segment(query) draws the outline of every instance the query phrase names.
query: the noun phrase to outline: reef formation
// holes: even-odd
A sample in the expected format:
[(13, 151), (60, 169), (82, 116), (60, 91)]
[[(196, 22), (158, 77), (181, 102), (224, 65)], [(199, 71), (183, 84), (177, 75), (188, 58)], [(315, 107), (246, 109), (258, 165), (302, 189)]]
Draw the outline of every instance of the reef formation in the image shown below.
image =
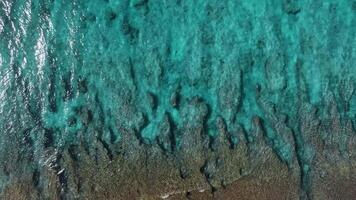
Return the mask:
[(70, 1), (50, 0), (1, 0), (0, 9), (0, 198), (6, 199), (266, 199), (356, 199), (356, 2), (351, 0), (273, 0), (269, 1), (251, 0), (77, 0)]

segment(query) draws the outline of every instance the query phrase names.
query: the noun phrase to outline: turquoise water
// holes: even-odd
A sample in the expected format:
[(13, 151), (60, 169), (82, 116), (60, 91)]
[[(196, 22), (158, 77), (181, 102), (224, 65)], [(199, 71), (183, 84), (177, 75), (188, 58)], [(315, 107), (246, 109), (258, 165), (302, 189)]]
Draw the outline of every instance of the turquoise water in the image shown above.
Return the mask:
[[(69, 1), (23, 0), (19, 1), (3, 0), (0, 5), (0, 160), (9, 159), (4, 155), (12, 149), (23, 149), (34, 153), (34, 164), (44, 151), (50, 147), (62, 150), (83, 140), (89, 145), (97, 139), (107, 146), (127, 141), (122, 140), (123, 132), (131, 129), (142, 143), (153, 145), (160, 144), (164, 150), (173, 151), (179, 149), (182, 135), (190, 133), (185, 130), (202, 128), (204, 133), (213, 141), (220, 134), (217, 120), (222, 119), (225, 124), (231, 143), (238, 146), (240, 141), (236, 133), (244, 133), (246, 143), (253, 143), (257, 137), (252, 131), (257, 127), (254, 123), (258, 119), (267, 142), (283, 162), (292, 163), (294, 148), (302, 169), (307, 174), (316, 150), (311, 141), (314, 133), (325, 139), (331, 134), (327, 130), (320, 133), (300, 128), (310, 119), (325, 121), (337, 118), (345, 122), (350, 120), (355, 128), (356, 100), (356, 57), (355, 16), (356, 2), (348, 0), (330, 1), (313, 0), (289, 1), (275, 0), (269, 1), (245, 0), (161, 0), (77, 0)], [(341, 152), (348, 136), (341, 132), (338, 142)], [(289, 127), (293, 132), (284, 132), (282, 127)], [(6, 181), (9, 175), (3, 174), (0, 179)]]

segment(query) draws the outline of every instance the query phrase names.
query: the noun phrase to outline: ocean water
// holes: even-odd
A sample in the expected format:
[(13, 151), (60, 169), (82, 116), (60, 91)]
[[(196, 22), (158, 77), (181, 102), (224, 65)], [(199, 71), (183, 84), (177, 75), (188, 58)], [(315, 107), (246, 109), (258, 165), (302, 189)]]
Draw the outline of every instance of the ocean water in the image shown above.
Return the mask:
[[(48, 148), (60, 153), (73, 145), (84, 143), (89, 146), (98, 140), (112, 156), (120, 152), (114, 145), (129, 142), (122, 136), (129, 130), (140, 143), (148, 148), (155, 145), (172, 154), (182, 148), (182, 136), (191, 134), (189, 130), (198, 129), (209, 139), (210, 148), (214, 151), (214, 140), (219, 137), (221, 129), (225, 129), (226, 135), (232, 146), (254, 143), (258, 137), (253, 130), (256, 122), (260, 123), (266, 140), (280, 160), (289, 166), (297, 158), (302, 174), (302, 188), (308, 190), (309, 174), (315, 154), (320, 150), (312, 143), (315, 136), (327, 142), (333, 133), (332, 129), (320, 127), (330, 125), (330, 121), (339, 120), (341, 128), (335, 128), (338, 133), (332, 141), (341, 153), (347, 155), (349, 138), (354, 137), (356, 121), (356, 2), (351, 0), (273, 0), (269, 1), (245, 0), (74, 0), (70, 1), (50, 0), (0, 0), (0, 161), (0, 188), (4, 187), (21, 174), (32, 171), (42, 164), (42, 159)], [(304, 130), (302, 126), (312, 120), (318, 120), (320, 131)], [(351, 124), (351, 134), (343, 129), (347, 124)], [(284, 131), (285, 127), (293, 131)]]

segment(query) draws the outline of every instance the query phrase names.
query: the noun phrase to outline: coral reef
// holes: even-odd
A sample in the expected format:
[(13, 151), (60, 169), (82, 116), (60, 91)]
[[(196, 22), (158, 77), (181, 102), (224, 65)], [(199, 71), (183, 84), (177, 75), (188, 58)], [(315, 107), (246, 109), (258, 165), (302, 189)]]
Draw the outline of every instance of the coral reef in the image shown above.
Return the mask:
[(5, 199), (281, 199), (356, 199), (356, 14), (356, 2), (349, 0), (274, 0), (270, 1), (246, 0), (75, 0), (71, 1), (49, 0), (1, 0), (0, 9), (0, 198)]

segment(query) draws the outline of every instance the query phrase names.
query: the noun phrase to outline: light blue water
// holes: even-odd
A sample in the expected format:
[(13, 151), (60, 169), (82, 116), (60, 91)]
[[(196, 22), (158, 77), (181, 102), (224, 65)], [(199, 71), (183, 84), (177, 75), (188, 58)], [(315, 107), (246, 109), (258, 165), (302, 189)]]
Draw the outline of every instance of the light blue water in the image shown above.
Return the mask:
[[(302, 170), (308, 172), (315, 150), (310, 140), (312, 132), (305, 131), (300, 128), (309, 117), (323, 121), (333, 119), (335, 114), (344, 121), (351, 120), (355, 127), (356, 101), (356, 71), (355, 2), (348, 0), (331, 1), (311, 0), (292, 1), (194, 0), (89, 0), (58, 1), (34, 0), (1, 0), (0, 9), (0, 160), (8, 159), (5, 154), (12, 149), (23, 148), (34, 153), (35, 162), (47, 147), (63, 149), (84, 139), (90, 146), (93, 140), (99, 140), (108, 146), (121, 142), (122, 132), (126, 130), (134, 130), (136, 137), (144, 143), (155, 145), (163, 140), (164, 149), (179, 149), (181, 135), (189, 128), (204, 127), (204, 133), (213, 139), (219, 134), (216, 121), (220, 116), (225, 121), (232, 144), (238, 145), (239, 141), (235, 134), (236, 130), (244, 130), (247, 143), (253, 143), (257, 136), (252, 134), (255, 127), (252, 122), (254, 118), (260, 119), (268, 142), (283, 162), (291, 163), (295, 148)], [(280, 124), (293, 130), (293, 136), (279, 130)], [(340, 148), (346, 142), (340, 132)], [(290, 142), (289, 137), (294, 138), (296, 147)], [(322, 132), (324, 139), (330, 133)], [(337, 106), (335, 112), (330, 111), (333, 106)]]

